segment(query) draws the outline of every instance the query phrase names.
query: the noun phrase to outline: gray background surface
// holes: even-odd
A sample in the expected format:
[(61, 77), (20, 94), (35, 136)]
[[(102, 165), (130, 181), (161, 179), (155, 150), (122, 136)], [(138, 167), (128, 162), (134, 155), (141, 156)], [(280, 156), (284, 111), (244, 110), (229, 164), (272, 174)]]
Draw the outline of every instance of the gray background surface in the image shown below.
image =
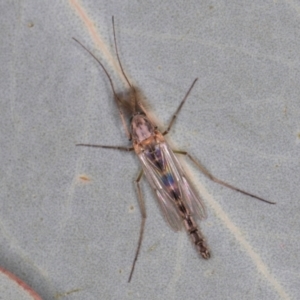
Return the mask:
[[(0, 265), (18, 276), (37, 291), (45, 299), (299, 299), (300, 207), (299, 201), (300, 93), (299, 75), (300, 67), (300, 4), (295, 1), (59, 1), (1, 1), (0, 36), (1, 87), (0, 130), (1, 156)], [(146, 97), (153, 113), (165, 126), (195, 77), (199, 79), (170, 135), (176, 148), (190, 151), (216, 176), (244, 189), (276, 202), (275, 206), (265, 204), (212, 183), (188, 163), (186, 167), (199, 191), (207, 208), (208, 219), (200, 224), (211, 248), (212, 258), (206, 262), (198, 256), (185, 233), (174, 233), (163, 220), (148, 184), (142, 184), (148, 215), (143, 244), (132, 283), (127, 282), (138, 238), (140, 216), (133, 184), (139, 169), (137, 158), (132, 154), (106, 150), (74, 147), (77, 142), (128, 145), (112, 96), (107, 78), (91, 56), (72, 40), (73, 36), (79, 39), (104, 62), (120, 90), (124, 87), (117, 72), (93, 39), (97, 34), (102, 37), (110, 52), (114, 55), (111, 15), (115, 16), (119, 51), (125, 70)], [(93, 36), (80, 15), (79, 8), (86, 13), (96, 30)]]

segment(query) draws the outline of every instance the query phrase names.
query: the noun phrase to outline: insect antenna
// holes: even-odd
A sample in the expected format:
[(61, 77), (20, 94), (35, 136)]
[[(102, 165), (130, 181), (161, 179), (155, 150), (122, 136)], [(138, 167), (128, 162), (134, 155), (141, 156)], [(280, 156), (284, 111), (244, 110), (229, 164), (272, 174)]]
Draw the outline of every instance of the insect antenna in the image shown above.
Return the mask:
[[(97, 62), (101, 67), (109, 80), (116, 102), (119, 112), (123, 126), (125, 129), (126, 134), (129, 140), (131, 140), (131, 135), (127, 125), (126, 124), (123, 113), (120, 106), (122, 103), (121, 99), (118, 96), (115, 90), (113, 82), (111, 77), (106, 69), (99, 59), (86, 47), (78, 40), (77, 39), (73, 37), (73, 41), (74, 40), (90, 54)], [(120, 65), (122, 72), (124, 75), (127, 82), (129, 83), (130, 87), (132, 87), (129, 82), (124, 72), (120, 63), (119, 57), (118, 56), (118, 61)]]
[(110, 82), (111, 87), (115, 98), (119, 101), (121, 102), (121, 101), (117, 95), (116, 91), (115, 90), (113, 82), (111, 77), (106, 69), (99, 59), (86, 47), (78, 40), (77, 39), (73, 37), (74, 40), (82, 47), (97, 61), (104, 71), (106, 75)]
[(113, 29), (114, 43), (117, 59), (123, 75), (130, 88), (130, 89), (134, 95), (134, 108), (136, 112), (137, 110), (137, 100), (136, 91), (134, 87), (130, 82), (124, 70), (119, 56), (117, 44), (116, 39), (115, 27), (114, 20), (114, 16), (112, 16), (112, 23)]

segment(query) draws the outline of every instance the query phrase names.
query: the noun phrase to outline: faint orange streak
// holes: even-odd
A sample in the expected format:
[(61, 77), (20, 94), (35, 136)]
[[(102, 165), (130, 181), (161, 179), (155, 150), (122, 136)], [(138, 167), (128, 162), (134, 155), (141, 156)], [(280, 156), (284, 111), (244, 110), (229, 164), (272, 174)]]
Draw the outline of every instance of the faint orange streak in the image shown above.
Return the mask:
[(80, 175), (79, 178), (80, 180), (86, 182), (91, 181), (91, 179), (87, 176), (83, 174), (84, 175)]
[(87, 13), (79, 1), (75, 0), (69, 0), (69, 2), (84, 23), (85, 26), (97, 47), (102, 53), (105, 60), (108, 61), (115, 71), (117, 73), (124, 83), (126, 82), (123, 76), (117, 60), (111, 53), (108, 48), (106, 44), (99, 33), (98, 33), (93, 21), (92, 20), (88, 15)]

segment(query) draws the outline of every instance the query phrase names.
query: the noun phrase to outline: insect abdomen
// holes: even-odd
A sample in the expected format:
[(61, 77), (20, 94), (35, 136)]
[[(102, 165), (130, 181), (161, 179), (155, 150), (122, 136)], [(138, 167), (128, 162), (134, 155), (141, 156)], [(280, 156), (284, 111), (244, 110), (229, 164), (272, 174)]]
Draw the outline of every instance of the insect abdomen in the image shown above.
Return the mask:
[(204, 259), (206, 259), (210, 258), (210, 253), (204, 238), (199, 229), (196, 223), (193, 219), (189, 214), (185, 214), (183, 222), (186, 229), (191, 239), (197, 250)]

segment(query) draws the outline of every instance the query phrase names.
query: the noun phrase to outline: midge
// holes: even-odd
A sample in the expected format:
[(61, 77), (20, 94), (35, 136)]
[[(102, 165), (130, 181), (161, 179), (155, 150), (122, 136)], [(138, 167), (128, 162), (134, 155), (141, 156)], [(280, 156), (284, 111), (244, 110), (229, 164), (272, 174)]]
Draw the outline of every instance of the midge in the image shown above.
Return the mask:
[[(146, 218), (146, 214), (144, 202), (140, 185), (140, 181), (144, 173), (155, 194), (165, 219), (174, 231), (179, 231), (184, 227), (200, 255), (205, 259), (210, 258), (210, 252), (204, 237), (199, 228), (196, 222), (197, 219), (204, 219), (206, 216), (205, 209), (200, 198), (193, 188), (182, 167), (174, 153), (185, 155), (196, 165), (201, 172), (213, 181), (238, 192), (270, 204), (274, 203), (247, 192), (231, 185), (219, 179), (214, 176), (186, 151), (172, 151), (164, 137), (170, 130), (175, 120), (197, 80), (195, 79), (175, 112), (166, 130), (161, 132), (149, 117), (143, 105), (140, 100), (134, 87), (128, 79), (124, 71), (119, 57), (115, 33), (114, 18), (112, 17), (113, 36), (117, 59), (123, 75), (128, 84), (130, 97), (127, 100), (119, 97), (115, 90), (113, 82), (108, 72), (96, 56), (76, 39), (72, 38), (93, 56), (103, 69), (110, 83), (114, 96), (115, 101), (127, 136), (132, 143), (132, 147), (122, 146), (115, 146), (84, 144), (77, 144), (77, 146), (83, 146), (130, 151), (134, 150), (142, 165), (142, 169), (135, 181), (141, 214), (142, 218), (138, 243), (131, 270), (128, 281), (130, 283), (141, 246)], [(129, 120), (129, 126), (125, 119), (126, 116)]]

